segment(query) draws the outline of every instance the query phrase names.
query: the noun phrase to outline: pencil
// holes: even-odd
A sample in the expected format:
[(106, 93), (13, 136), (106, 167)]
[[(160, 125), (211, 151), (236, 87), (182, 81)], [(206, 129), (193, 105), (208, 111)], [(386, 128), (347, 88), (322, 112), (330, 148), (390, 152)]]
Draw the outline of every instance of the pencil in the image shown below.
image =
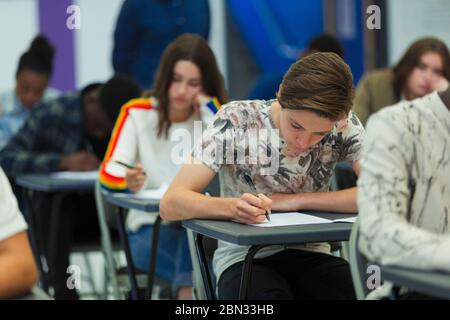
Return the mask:
[[(134, 169), (136, 168), (128, 164), (118, 160), (114, 160), (114, 162), (123, 166), (124, 166), (129, 169)], [(143, 174), (146, 175), (146, 174), (143, 170)]]
[[(244, 178), (252, 190), (253, 194), (258, 197), (257, 191), (255, 186), (251, 178), (246, 174), (244, 174)], [(271, 221), (268, 211), (266, 210), (265, 214), (266, 218), (269, 222)]]

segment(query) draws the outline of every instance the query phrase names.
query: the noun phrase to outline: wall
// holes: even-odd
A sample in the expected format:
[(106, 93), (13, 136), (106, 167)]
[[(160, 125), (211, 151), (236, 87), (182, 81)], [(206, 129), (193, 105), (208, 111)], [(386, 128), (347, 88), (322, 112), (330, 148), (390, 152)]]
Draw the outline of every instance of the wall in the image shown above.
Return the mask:
[[(55, 60), (55, 72), (52, 86), (63, 91), (81, 87), (93, 81), (104, 81), (112, 75), (111, 53), (113, 46), (113, 33), (120, 8), (124, 0), (0, 0), (0, 41), (2, 45), (0, 52), (0, 91), (12, 88), (15, 82), (14, 76), (20, 55), (27, 49), (31, 41), (36, 34), (43, 31), (59, 48)], [(211, 22), (210, 43), (217, 57), (219, 65), (227, 80), (226, 67), (225, 19), (224, 0), (210, 0)], [(70, 15), (65, 11), (70, 4), (78, 5), (80, 9), (80, 29), (68, 30), (66, 24), (66, 20)]]

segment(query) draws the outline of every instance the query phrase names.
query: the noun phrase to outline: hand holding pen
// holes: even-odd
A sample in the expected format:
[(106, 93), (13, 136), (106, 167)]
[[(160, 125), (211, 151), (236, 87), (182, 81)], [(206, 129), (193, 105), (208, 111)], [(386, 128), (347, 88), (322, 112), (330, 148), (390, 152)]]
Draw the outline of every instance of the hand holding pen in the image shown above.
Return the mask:
[[(260, 198), (262, 201), (271, 200), (262, 194), (258, 194), (255, 186), (252, 180), (249, 175), (245, 174), (244, 173), (244, 178), (246, 182), (250, 187), (254, 196)], [(267, 220), (271, 222), (270, 218), (269, 213), (270, 215), (270, 208), (264, 212)]]
[(137, 192), (141, 190), (143, 188), (145, 181), (146, 177), (146, 173), (143, 169), (143, 168), (142, 164), (138, 163), (136, 166), (132, 166), (124, 162), (115, 160), (114, 162), (123, 166), (127, 168), (125, 179), (128, 189), (133, 192)]

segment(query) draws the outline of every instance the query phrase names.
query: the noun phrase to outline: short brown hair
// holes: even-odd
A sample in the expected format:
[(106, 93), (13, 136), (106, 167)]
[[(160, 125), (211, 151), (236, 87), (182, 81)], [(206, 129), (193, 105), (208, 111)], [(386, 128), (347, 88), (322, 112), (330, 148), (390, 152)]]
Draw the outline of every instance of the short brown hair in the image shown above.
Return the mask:
[(159, 66), (155, 74), (154, 83), (152, 90), (145, 92), (145, 96), (153, 96), (157, 98), (158, 102), (159, 119), (158, 126), (158, 138), (163, 136), (167, 138), (171, 123), (169, 119), (169, 105), (168, 91), (173, 79), (174, 68), (177, 62), (181, 60), (190, 61), (198, 67), (201, 73), (203, 90), (206, 95), (217, 98), (221, 104), (226, 103), (228, 98), (223, 79), (221, 74), (214, 54), (207, 41), (198, 35), (186, 33), (180, 36), (170, 43), (163, 53), (160, 62)]
[(306, 109), (314, 112), (323, 117), (333, 120), (339, 120), (345, 118), (351, 110), (354, 93), (353, 86), (353, 78), (350, 68), (337, 54), (328, 52), (320, 52), (311, 54), (299, 60), (292, 65), (284, 77), (277, 96), (280, 104), (283, 108), (298, 110)]
[(443, 76), (450, 82), (450, 53), (445, 43), (437, 38), (427, 37), (415, 41), (406, 51), (398, 63), (393, 69), (394, 78), (393, 80), (394, 90), (398, 99), (400, 99), (402, 92), (405, 88), (409, 77), (414, 68), (420, 63), (420, 60), (423, 55), (430, 52), (435, 52), (440, 56), (443, 66)]

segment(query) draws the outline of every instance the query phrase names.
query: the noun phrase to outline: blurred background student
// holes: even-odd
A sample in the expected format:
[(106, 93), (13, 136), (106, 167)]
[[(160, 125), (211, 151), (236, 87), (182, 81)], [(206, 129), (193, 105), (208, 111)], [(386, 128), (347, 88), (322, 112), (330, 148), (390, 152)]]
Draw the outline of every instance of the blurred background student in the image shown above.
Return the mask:
[[(192, 34), (185, 34), (173, 41), (164, 52), (156, 75), (153, 89), (144, 98), (133, 100), (124, 105), (115, 127), (101, 170), (100, 180), (104, 188), (114, 191), (137, 192), (143, 189), (157, 188), (164, 184), (169, 184), (189, 154), (193, 143), (195, 122), (203, 123), (203, 130), (227, 97), (223, 81), (214, 54), (206, 41), (202, 37)], [(157, 259), (156, 276), (172, 284), (173, 296), (179, 299), (192, 299), (192, 267), (186, 232), (177, 224), (162, 224)], [(157, 215), (131, 210), (127, 220), (128, 234), (135, 266), (141, 270), (148, 271), (153, 224)], [(181, 141), (183, 149), (181, 159), (175, 159), (174, 152), (180, 145), (180, 134), (184, 137)], [(129, 170), (122, 163), (135, 167)]]
[[(283, 79), (285, 72), (278, 72), (274, 71), (263, 74), (254, 84), (248, 98), (252, 100), (257, 99), (267, 100), (274, 99), (279, 88), (279, 86)], [(324, 33), (316, 36), (311, 39), (304, 51), (300, 52), (299, 58), (305, 57), (307, 55), (316, 52), (333, 52), (339, 55), (344, 60), (344, 48), (338, 39), (333, 35)]]
[(50, 81), (52, 76), (53, 66), (53, 60), (55, 49), (46, 37), (40, 35), (34, 38), (28, 50), (24, 53), (20, 57), (16, 73), (16, 83), (15, 88), (4, 92), (0, 93), (0, 149), (2, 149), (13, 135), (19, 130), (31, 112), (31, 109), (41, 102), (57, 97), (58, 93), (57, 91), (48, 87)]
[[(128, 77), (114, 76), (104, 84), (93, 83), (78, 91), (66, 94), (57, 99), (36, 107), (24, 125), (0, 153), (0, 164), (11, 179), (22, 173), (47, 173), (57, 171), (85, 171), (98, 169), (105, 152), (116, 119), (122, 104), (131, 99), (141, 95), (140, 87)], [(69, 264), (69, 256), (73, 242), (90, 241), (99, 237), (99, 231), (94, 198), (92, 194), (68, 194), (61, 203), (59, 210), (61, 216), (56, 232), (57, 241), (49, 243), (50, 228), (49, 224), (53, 203), (51, 194), (43, 193), (37, 195), (33, 200), (38, 241), (42, 244), (43, 252), (49, 262), (49, 281), (54, 290), (54, 298), (59, 299), (78, 299), (77, 291), (68, 288), (66, 284), (68, 275), (66, 271)], [(55, 257), (48, 257), (52, 246)]]
[(372, 71), (367, 73), (361, 80), (357, 88), (355, 96), (353, 110), (364, 125), (371, 114), (376, 112), (382, 108), (396, 103), (402, 100), (412, 100), (416, 98), (421, 97), (435, 90), (440, 90), (445, 89), (450, 79), (450, 56), (448, 48), (444, 42), (436, 38), (423, 38), (414, 42), (406, 51), (400, 60), (394, 67)]

